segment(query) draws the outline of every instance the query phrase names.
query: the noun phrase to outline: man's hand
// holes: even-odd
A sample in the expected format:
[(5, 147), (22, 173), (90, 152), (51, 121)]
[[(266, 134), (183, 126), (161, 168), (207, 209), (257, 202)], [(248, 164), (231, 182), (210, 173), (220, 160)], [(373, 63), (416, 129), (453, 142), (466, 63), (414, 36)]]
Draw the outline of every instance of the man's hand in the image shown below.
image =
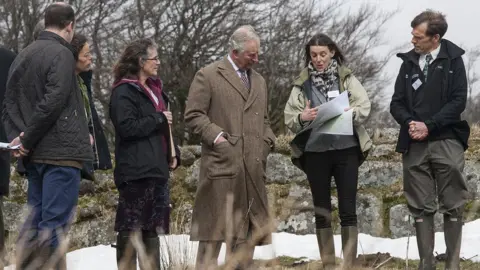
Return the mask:
[(221, 142), (226, 142), (227, 141), (225, 137), (221, 136), (219, 137), (218, 138), (215, 143), (216, 144), (223, 143)]
[(163, 113), (165, 116), (167, 120), (169, 125), (173, 124), (172, 123), (172, 113), (169, 111), (163, 111)]
[(304, 122), (306, 122), (314, 120), (317, 115), (318, 111), (318, 107), (314, 108), (310, 108), (311, 104), (310, 100), (308, 100), (306, 106), (304, 110), (301, 114), (300, 119)]
[(174, 170), (175, 169), (177, 168), (177, 161), (176, 157), (172, 157), (172, 159), (169, 165), (170, 169)]
[(409, 124), (409, 134), (412, 139), (420, 141), (425, 139), (428, 135), (428, 129), (424, 122), (411, 121)]
[(12, 140), (13, 141), (9, 144), (11, 147), (20, 145), (20, 148), (12, 151), (12, 155), (17, 158), (19, 158), (23, 156), (27, 156), (29, 152), (29, 150), (25, 149), (21, 143), (21, 137), (23, 137), (24, 133), (25, 132), (21, 132), (19, 136)]

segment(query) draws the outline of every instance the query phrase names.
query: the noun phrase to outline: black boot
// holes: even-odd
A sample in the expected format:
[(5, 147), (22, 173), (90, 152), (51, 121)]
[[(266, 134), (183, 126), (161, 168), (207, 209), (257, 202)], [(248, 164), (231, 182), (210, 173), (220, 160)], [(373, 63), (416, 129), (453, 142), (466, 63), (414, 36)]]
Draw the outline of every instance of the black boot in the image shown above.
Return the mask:
[(344, 260), (343, 263), (343, 269), (350, 269), (354, 267), (357, 255), (358, 232), (357, 227), (353, 226), (346, 227), (342, 227), (341, 230), (342, 245), (343, 255)]
[(149, 266), (145, 269), (158, 270), (160, 270), (160, 247), (159, 238), (156, 232), (143, 232), (142, 235), (142, 240), (145, 247), (145, 249), (147, 257), (147, 262)]
[(447, 257), (445, 265), (445, 270), (460, 270), (460, 256), (461, 242), (463, 221), (461, 215), (453, 216), (448, 215), (444, 215), (444, 233), (446, 248), (446, 253)]
[(420, 261), (418, 270), (432, 270), (436, 269), (436, 264), (433, 253), (434, 249), (434, 216), (432, 215), (415, 218), (415, 223), (417, 243), (419, 252)]
[(136, 270), (137, 253), (130, 240), (131, 236), (131, 232), (120, 232), (117, 234), (116, 251), (117, 265), (119, 270)]
[(317, 240), (319, 247), (322, 264), (324, 269), (335, 269), (335, 250), (334, 245), (333, 232), (332, 228), (325, 228), (321, 229), (317, 229), (316, 232)]

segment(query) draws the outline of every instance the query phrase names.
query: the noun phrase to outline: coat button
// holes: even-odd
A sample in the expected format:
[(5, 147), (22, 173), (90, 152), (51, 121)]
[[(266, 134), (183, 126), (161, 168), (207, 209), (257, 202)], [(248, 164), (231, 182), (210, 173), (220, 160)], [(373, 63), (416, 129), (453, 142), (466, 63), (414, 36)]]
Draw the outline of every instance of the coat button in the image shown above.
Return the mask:
[(261, 160), (258, 158), (256, 158), (256, 161), (259, 162)]
[(259, 135), (256, 135), (256, 138), (259, 138)]
[(256, 115), (258, 115), (258, 112), (255, 112)]

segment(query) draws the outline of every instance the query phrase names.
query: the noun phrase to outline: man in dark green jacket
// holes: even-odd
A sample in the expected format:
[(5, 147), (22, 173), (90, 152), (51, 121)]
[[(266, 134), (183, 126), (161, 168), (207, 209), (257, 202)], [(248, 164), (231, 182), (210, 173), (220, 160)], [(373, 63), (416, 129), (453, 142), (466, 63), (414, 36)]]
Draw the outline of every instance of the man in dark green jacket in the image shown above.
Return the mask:
[[(20, 149), (14, 155), (18, 157), (22, 155), (28, 178), (28, 188), (27, 201), (31, 211), (19, 234), (21, 246), (17, 247), (25, 255), (32, 253), (39, 256), (42, 261), (58, 250), (61, 238), (58, 232), (67, 233), (77, 204), (80, 179), (80, 170), (85, 162), (93, 161), (93, 156), (82, 98), (75, 75), (75, 61), (69, 44), (73, 36), (75, 20), (75, 12), (71, 6), (61, 1), (47, 7), (45, 13), (45, 30), (40, 33), (37, 40), (21, 51), (15, 59), (10, 69), (4, 103), (3, 120), (11, 145), (19, 145)], [(20, 267), (25, 267), (32, 259), (26, 259), (19, 262)], [(64, 269), (65, 262), (64, 257), (56, 267)]]
[(424, 11), (411, 22), (414, 49), (406, 53), (397, 54), (403, 61), (395, 86), (395, 90), (390, 105), (390, 112), (401, 127), (396, 150), (403, 154), (404, 192), (411, 213), (415, 221), (418, 248), (421, 261), (419, 269), (435, 269), (434, 248), (434, 215), (437, 209), (444, 214), (444, 228), (447, 251), (446, 269), (459, 269), (459, 255), (461, 244), (464, 206), (467, 200), (468, 192), (463, 172), (465, 162), (464, 155), (467, 145), (470, 130), (467, 122), (461, 120), (461, 114), (465, 109), (467, 97), (467, 81), (464, 63), (462, 57), (465, 51), (443, 37), (449, 27), (443, 15), (432, 11)]

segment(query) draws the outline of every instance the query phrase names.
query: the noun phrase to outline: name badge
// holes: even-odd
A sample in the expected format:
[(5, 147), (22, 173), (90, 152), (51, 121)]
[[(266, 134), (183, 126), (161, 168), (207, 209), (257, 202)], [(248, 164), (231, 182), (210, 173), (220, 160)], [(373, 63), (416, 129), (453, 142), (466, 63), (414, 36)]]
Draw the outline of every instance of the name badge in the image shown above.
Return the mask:
[(420, 79), (418, 79), (412, 84), (412, 88), (413, 87), (415, 91), (422, 85), (422, 83)]
[(339, 90), (336, 90), (332, 91), (328, 91), (327, 95), (329, 99), (332, 99), (338, 97), (340, 95)]

